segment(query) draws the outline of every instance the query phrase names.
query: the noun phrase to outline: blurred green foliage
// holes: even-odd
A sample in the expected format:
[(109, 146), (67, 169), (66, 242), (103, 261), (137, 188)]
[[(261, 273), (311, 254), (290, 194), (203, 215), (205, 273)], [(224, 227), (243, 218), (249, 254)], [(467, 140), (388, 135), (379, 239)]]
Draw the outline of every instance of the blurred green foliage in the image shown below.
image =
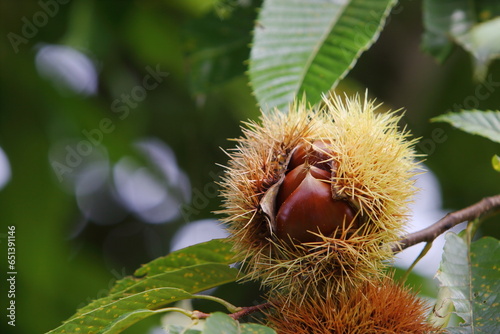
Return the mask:
[[(1, 332), (36, 333), (48, 331), (73, 314), (77, 307), (106, 293), (114, 280), (130, 273), (141, 264), (168, 252), (171, 237), (185, 222), (184, 216), (169, 224), (146, 224), (130, 214), (114, 225), (99, 225), (85, 219), (77, 206), (74, 194), (63, 189), (50, 163), (49, 156), (54, 145), (69, 138), (82, 138), (82, 130), (96, 129), (103, 118), (111, 119), (116, 128), (101, 141), (113, 163), (128, 155), (137, 155), (132, 146), (137, 139), (153, 136), (172, 147), (180, 166), (189, 176), (192, 188), (202, 192), (222, 168), (215, 163), (225, 163), (226, 157), (221, 149), (234, 145), (225, 139), (240, 136), (239, 124), (241, 120), (258, 118), (259, 112), (244, 72), (259, 1), (152, 0), (94, 1), (57, 1), (57, 10), (33, 35), (15, 48), (8, 36), (12, 32), (22, 37), (23, 26), (43, 9), (38, 1), (1, 0), (0, 5), (0, 130), (0, 146), (8, 156), (13, 176), (0, 193), (0, 277), (5, 283), (6, 265), (5, 235), (9, 225), (16, 225), (17, 276), (16, 287), (17, 327), (11, 328), (3, 318), (0, 324)], [(491, 67), (485, 84), (472, 81), (472, 66), (469, 56), (457, 47), (446, 62), (440, 65), (419, 50), (423, 29), (420, 2), (405, 0), (394, 9), (377, 43), (363, 55), (341, 86), (350, 90), (368, 91), (391, 108), (406, 108), (404, 120), (415, 136), (423, 138), (417, 149), (427, 154), (426, 163), (441, 182), (445, 209), (458, 209), (499, 192), (498, 174), (491, 166), (491, 156), (499, 153), (499, 145), (477, 136), (471, 136), (442, 123), (430, 123), (429, 119), (450, 110), (467, 109), (500, 110), (500, 66), (497, 61)], [(98, 94), (86, 97), (56, 86), (37, 72), (35, 56), (42, 43), (72, 46), (86, 54), (98, 65)], [(112, 108), (114, 101), (140, 84), (149, 71), (158, 67), (169, 75), (122, 119)], [(235, 305), (249, 305), (254, 303), (256, 287), (236, 290), (234, 285), (220, 291)], [(214, 196), (207, 196), (207, 203), (187, 217), (191, 221), (213, 217), (220, 201)], [(121, 226), (132, 226), (128, 234), (114, 240), (111, 251), (105, 241)], [(485, 222), (484, 233), (500, 238), (499, 227)], [(5, 285), (1, 283), (1, 310), (7, 307)], [(148, 247), (150, 235), (160, 240), (160, 245), (152, 250)], [(132, 334), (152, 324), (147, 323), (130, 329)]]

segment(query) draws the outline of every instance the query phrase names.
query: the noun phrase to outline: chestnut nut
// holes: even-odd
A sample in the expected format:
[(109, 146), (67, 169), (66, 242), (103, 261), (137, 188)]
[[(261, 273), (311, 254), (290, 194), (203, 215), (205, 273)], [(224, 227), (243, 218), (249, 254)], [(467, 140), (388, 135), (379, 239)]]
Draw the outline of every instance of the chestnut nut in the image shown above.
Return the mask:
[[(311, 144), (307, 143), (299, 146), (295, 149), (290, 159), (284, 179), (279, 188), (276, 199), (276, 233), (277, 237), (289, 243), (299, 243), (319, 241), (319, 237), (312, 233), (320, 233), (326, 236), (332, 236), (335, 231), (351, 224), (355, 217), (355, 211), (347, 201), (343, 200), (333, 199), (331, 181), (336, 171), (336, 162), (332, 159), (333, 153), (328, 151), (328, 142), (318, 140)], [(357, 228), (358, 223), (354, 222), (350, 227)]]

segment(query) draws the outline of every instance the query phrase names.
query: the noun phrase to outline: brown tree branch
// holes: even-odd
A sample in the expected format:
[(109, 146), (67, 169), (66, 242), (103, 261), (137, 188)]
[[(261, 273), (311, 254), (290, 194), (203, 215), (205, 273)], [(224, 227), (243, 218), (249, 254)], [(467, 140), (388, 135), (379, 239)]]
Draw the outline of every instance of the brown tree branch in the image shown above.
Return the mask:
[[(242, 307), (241, 306), (241, 310), (231, 314), (229, 314), (230, 317), (236, 320), (237, 320), (242, 317), (255, 312), (263, 310), (270, 307), (272, 305), (268, 302), (254, 306)], [(212, 314), (202, 312), (200, 311), (193, 311), (193, 317), (194, 317), (198, 319), (203, 319), (207, 318)]]
[(463, 209), (448, 214), (437, 222), (430, 226), (422, 230), (410, 234), (400, 241), (398, 245), (392, 247), (392, 251), (396, 253), (421, 242), (428, 242), (432, 241), (441, 234), (462, 222), (475, 220), (480, 217), (500, 210), (500, 195), (489, 197), (483, 199), (477, 203)]
[(272, 305), (268, 302), (262, 304), (246, 307), (242, 307), (242, 310), (239, 311), (232, 314), (229, 314), (229, 316), (236, 320), (240, 318), (249, 314), (269, 308)]

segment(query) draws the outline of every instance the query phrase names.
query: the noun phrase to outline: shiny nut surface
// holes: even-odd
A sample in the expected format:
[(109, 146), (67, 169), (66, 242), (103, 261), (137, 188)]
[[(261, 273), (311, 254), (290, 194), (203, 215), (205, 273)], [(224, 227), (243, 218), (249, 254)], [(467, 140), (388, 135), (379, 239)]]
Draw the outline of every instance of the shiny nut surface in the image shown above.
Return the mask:
[(319, 237), (312, 233), (320, 233), (326, 236), (332, 236), (335, 231), (349, 225), (355, 218), (355, 213), (349, 202), (342, 200), (334, 200), (332, 194), (331, 180), (337, 166), (332, 158), (332, 154), (328, 150), (328, 143), (317, 141), (311, 145), (307, 143), (297, 147), (290, 159), (285, 177), (277, 194), (276, 203), (277, 212), (276, 219), (276, 233), (279, 238), (287, 242), (298, 243), (318, 241)]

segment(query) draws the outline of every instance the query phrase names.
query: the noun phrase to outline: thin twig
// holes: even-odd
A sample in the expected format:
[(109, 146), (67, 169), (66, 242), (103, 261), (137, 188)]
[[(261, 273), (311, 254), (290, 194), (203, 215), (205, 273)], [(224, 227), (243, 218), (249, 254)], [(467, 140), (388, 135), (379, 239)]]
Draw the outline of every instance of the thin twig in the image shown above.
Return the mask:
[(204, 319), (208, 318), (211, 314), (202, 312), (196, 310), (192, 312), (192, 318), (199, 319)]
[(500, 210), (500, 195), (485, 198), (475, 204), (460, 210), (448, 214), (437, 222), (430, 226), (422, 230), (410, 234), (400, 241), (398, 245), (392, 247), (392, 251), (396, 253), (421, 242), (430, 242), (446, 231), (462, 222), (475, 220), (480, 217)]
[(243, 308), (239, 311), (229, 315), (231, 317), (236, 320), (240, 318), (249, 314), (269, 308), (272, 305), (268, 302), (262, 304), (246, 307), (241, 307)]
[[(253, 306), (243, 307), (238, 311), (228, 315), (233, 319), (237, 320), (242, 317), (255, 312), (263, 310), (270, 307), (272, 305), (268, 302), (265, 303)], [(212, 314), (202, 312), (200, 311), (193, 311), (192, 313), (193, 317), (199, 319), (203, 319), (207, 318)]]

